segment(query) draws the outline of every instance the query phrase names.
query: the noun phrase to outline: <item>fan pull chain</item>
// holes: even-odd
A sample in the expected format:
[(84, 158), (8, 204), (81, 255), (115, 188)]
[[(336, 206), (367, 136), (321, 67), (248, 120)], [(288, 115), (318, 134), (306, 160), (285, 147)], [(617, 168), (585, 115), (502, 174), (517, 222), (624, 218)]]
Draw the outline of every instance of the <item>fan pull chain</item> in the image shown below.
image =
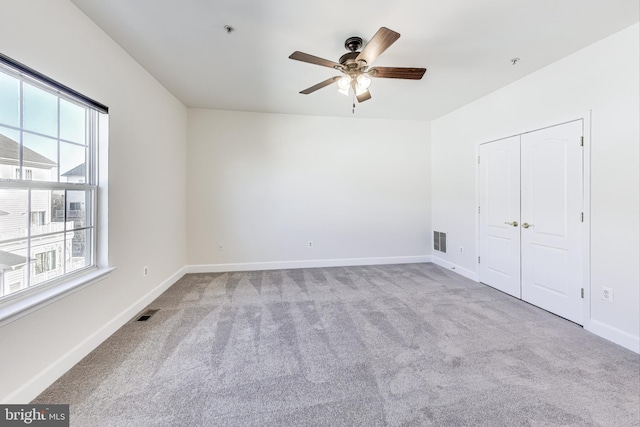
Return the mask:
[(355, 114), (355, 109), (356, 105), (355, 100), (355, 93), (353, 93), (353, 99), (352, 110), (352, 114)]

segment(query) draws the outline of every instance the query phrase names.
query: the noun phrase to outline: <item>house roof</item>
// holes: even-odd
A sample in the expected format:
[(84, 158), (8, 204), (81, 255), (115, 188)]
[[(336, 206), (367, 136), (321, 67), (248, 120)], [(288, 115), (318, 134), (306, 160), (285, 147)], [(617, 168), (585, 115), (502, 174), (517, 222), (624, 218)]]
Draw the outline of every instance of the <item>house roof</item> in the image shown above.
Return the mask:
[(18, 266), (26, 264), (28, 262), (28, 258), (24, 256), (18, 255), (13, 253), (0, 250), (0, 271), (3, 270), (12, 269)]
[[(20, 160), (20, 144), (12, 139), (0, 134), (0, 163), (9, 164), (14, 164), (18, 165)], [(28, 166), (42, 168), (51, 168), (57, 165), (55, 162), (40, 154), (28, 148), (23, 146), (23, 161), (25, 166)]]
[(86, 170), (85, 165), (85, 163), (83, 163), (62, 174), (62, 176), (84, 176), (86, 175), (85, 170)]

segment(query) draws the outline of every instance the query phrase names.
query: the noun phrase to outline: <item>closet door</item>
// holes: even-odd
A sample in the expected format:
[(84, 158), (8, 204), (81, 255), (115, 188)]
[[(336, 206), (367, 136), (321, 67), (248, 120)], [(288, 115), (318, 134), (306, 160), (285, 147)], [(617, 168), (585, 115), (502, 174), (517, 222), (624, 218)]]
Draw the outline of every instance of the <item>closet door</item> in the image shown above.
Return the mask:
[(583, 324), (583, 306), (580, 288), (584, 287), (582, 250), (583, 240), (583, 223), (581, 218), (583, 202), (583, 186), (582, 177), (583, 159), (581, 143), (582, 131), (582, 121), (576, 121), (521, 135), (521, 219), (522, 299), (579, 324)]
[(480, 223), (480, 254), (479, 277), (481, 282), (521, 299), (520, 251), (520, 137), (517, 136), (484, 144), (479, 147), (480, 161), (479, 169)]

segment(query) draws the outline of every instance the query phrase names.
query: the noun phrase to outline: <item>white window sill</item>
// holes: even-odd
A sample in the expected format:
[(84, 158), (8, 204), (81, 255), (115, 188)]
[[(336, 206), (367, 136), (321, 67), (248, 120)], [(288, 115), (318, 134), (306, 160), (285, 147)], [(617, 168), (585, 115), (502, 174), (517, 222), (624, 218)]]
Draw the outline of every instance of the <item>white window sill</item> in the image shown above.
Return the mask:
[(33, 289), (9, 298), (0, 304), (0, 327), (12, 322), (41, 308), (65, 297), (86, 287), (96, 283), (106, 278), (115, 268), (110, 267), (108, 268), (95, 268), (75, 277), (72, 277), (61, 283), (54, 283)]

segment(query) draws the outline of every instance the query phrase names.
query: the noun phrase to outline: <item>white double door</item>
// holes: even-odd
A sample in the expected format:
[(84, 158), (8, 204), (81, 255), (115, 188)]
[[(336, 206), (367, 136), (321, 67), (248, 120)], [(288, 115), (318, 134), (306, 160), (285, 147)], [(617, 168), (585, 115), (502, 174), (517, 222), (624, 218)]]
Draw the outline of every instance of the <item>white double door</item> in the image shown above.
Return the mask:
[(481, 282), (554, 313), (579, 324), (583, 324), (583, 289), (584, 285), (583, 246), (583, 150), (582, 146), (583, 122), (580, 120), (481, 145), (479, 151), (480, 156), (479, 175), (479, 244), (480, 261), (479, 276)]

